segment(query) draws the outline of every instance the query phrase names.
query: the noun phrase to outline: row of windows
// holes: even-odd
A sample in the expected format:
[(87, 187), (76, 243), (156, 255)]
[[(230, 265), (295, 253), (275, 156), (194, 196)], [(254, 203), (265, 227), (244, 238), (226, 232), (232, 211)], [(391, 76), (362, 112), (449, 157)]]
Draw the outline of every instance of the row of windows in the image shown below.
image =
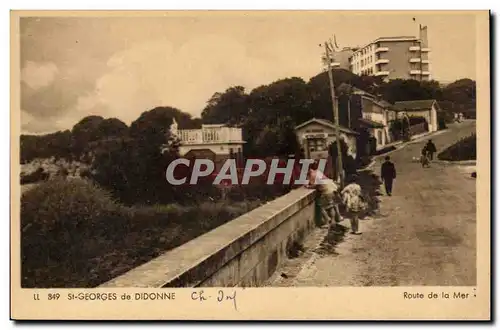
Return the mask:
[(373, 44), (364, 48), (360, 51), (354, 54), (354, 57), (360, 57), (365, 55), (369, 53), (374, 51), (376, 46)]
[(380, 43), (378, 41), (376, 44), (372, 44), (364, 48), (360, 51), (354, 54), (353, 57), (356, 58), (363, 56), (375, 51), (375, 49), (376, 49), (380, 47)]
[(367, 68), (369, 69), (361, 70), (360, 73), (362, 75), (372, 75), (374, 72), (373, 68)]
[(365, 59), (360, 59), (362, 60), (358, 61), (353, 64), (355, 69), (358, 70), (363, 67), (367, 65), (369, 65), (373, 63), (374, 61), (374, 57), (375, 56), (371, 55)]

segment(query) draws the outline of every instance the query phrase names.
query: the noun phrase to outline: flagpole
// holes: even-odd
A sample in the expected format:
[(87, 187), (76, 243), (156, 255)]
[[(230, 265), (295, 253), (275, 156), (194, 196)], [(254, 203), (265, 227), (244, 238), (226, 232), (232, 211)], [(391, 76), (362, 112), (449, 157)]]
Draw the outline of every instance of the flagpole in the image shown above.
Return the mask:
[(337, 147), (337, 180), (343, 188), (343, 179), (342, 174), (343, 170), (342, 161), (342, 154), (340, 140), (339, 120), (338, 109), (335, 94), (335, 90), (332, 69), (330, 51), (328, 45), (328, 40), (325, 43), (325, 49), (327, 61), (328, 68), (328, 72), (332, 102), (333, 112), (335, 123), (335, 131)]

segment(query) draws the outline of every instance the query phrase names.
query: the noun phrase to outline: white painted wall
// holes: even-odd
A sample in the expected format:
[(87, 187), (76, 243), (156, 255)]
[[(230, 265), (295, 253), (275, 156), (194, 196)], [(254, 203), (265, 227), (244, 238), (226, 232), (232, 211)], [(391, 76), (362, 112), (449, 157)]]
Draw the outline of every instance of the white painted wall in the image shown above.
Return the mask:
[[(326, 138), (327, 142), (327, 146), (332, 143), (336, 141), (335, 132), (333, 128), (314, 122), (306, 126), (299, 128), (296, 132), (297, 137), (301, 146), (305, 149), (307, 148), (306, 143), (304, 136), (305, 134), (322, 133), (327, 133), (328, 137)], [(348, 147), (347, 154), (354, 158), (356, 157), (356, 136), (354, 135), (348, 134), (341, 132), (340, 136), (346, 143)]]

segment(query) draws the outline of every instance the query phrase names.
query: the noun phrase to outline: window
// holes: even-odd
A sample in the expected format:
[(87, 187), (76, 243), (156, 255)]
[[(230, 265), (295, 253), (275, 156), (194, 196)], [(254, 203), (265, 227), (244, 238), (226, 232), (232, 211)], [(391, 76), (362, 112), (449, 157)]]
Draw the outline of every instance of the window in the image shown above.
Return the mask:
[(309, 147), (310, 151), (322, 151), (326, 150), (326, 143), (325, 139), (313, 139), (309, 140)]

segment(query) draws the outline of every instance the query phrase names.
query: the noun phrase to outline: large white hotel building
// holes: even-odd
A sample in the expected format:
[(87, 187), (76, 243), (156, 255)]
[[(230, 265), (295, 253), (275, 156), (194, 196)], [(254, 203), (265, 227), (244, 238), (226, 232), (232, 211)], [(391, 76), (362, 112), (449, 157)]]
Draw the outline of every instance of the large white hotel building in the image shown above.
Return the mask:
[(358, 75), (368, 75), (381, 76), (384, 80), (397, 79), (404, 79), (427, 80), (431, 79), (429, 56), (430, 49), (427, 42), (427, 27), (420, 28), (420, 38), (409, 36), (387, 37), (382, 37), (375, 40), (362, 47), (356, 48), (345, 48), (339, 51), (334, 52), (332, 60), (334, 67), (340, 67), (349, 70)]

